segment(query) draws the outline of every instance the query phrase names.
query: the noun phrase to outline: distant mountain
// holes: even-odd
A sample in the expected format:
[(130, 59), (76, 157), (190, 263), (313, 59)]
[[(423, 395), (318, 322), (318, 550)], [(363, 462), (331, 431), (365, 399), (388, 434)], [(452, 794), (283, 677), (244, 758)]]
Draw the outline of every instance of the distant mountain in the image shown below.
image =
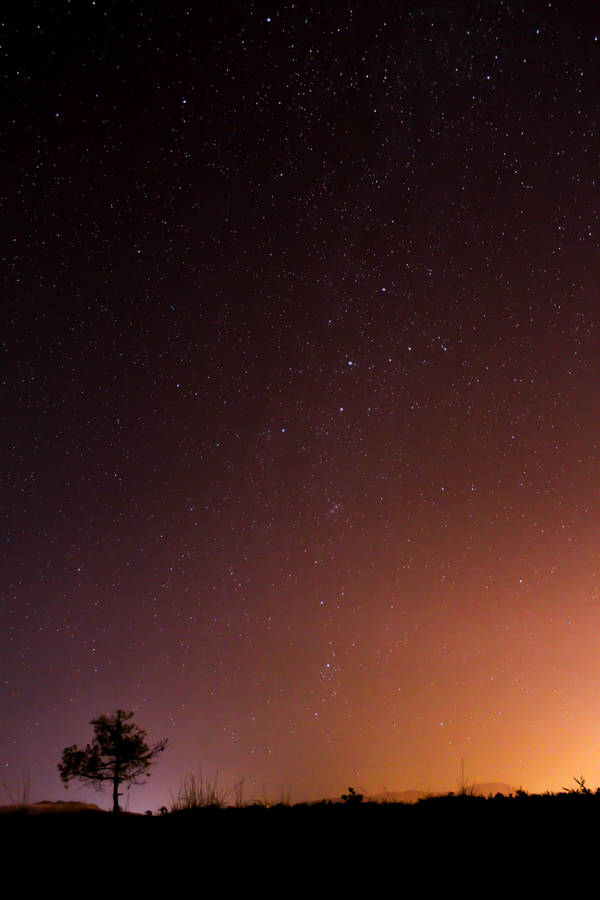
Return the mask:
[(507, 796), (511, 794), (516, 795), (518, 788), (504, 783), (489, 782), (473, 785), (471, 792), (478, 796), (494, 796), (497, 794), (501, 794)]
[(62, 801), (41, 801), (36, 803), (23, 805), (23, 806), (14, 804), (0, 807), (0, 813), (9, 813), (21, 810), (29, 814), (50, 813), (58, 813), (62, 814), (82, 812), (83, 811), (104, 812), (96, 804), (73, 801)]
[(371, 801), (378, 802), (411, 803), (415, 803), (424, 798), (432, 795), (423, 791), (415, 790), (406, 790), (408, 791), (394, 792), (389, 791), (375, 795), (370, 795), (364, 799)]
[[(406, 790), (408, 791), (394, 792), (390, 791), (383, 793), (366, 797), (364, 799), (377, 802), (415, 803), (427, 797), (438, 796), (445, 796), (448, 792), (429, 792), (417, 790)], [(464, 792), (477, 796), (494, 796), (498, 793), (507, 796), (511, 794), (516, 794), (518, 789), (507, 784), (498, 782), (489, 782), (472, 785), (467, 785)], [(460, 792), (457, 788), (453, 793), (457, 794)]]

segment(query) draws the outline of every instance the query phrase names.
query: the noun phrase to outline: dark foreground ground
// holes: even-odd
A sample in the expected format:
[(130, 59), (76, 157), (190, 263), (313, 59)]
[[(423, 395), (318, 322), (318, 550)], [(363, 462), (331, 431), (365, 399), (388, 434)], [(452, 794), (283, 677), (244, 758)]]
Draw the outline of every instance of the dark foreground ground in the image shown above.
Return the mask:
[(204, 808), (157, 816), (119, 815), (89, 811), (67, 815), (8, 812), (0, 817), (0, 828), (5, 862), (25, 855), (32, 862), (28, 875), (43, 874), (45, 884), (94, 893), (94, 888), (120, 896), (133, 891), (171, 894), (192, 889), (197, 895), (234, 892), (259, 887), (261, 896), (275, 896), (292, 888), (310, 889), (312, 896), (342, 896), (366, 889), (370, 896), (389, 888), (430, 895), (457, 890), (467, 896), (510, 893), (511, 897), (568, 887), (569, 893), (584, 888), (586, 878), (595, 878), (600, 855), (600, 796), (594, 793), (486, 798), (452, 795), (409, 804), (340, 803), (223, 809)]

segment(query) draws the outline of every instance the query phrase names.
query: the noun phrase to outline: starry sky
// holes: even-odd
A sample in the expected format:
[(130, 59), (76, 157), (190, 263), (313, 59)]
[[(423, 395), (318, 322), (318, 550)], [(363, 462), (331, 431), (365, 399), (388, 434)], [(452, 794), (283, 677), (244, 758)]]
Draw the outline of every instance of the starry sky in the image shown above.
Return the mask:
[(153, 3), (67, 0), (16, 5), (2, 23), (2, 518), (0, 637), (0, 780), (14, 786), (29, 770), (33, 799), (93, 799), (92, 792), (63, 791), (56, 768), (63, 747), (90, 740), (92, 718), (125, 707), (153, 739), (170, 739), (147, 788), (132, 791), (131, 809), (160, 806), (189, 771), (245, 783), (248, 797), (304, 799), (338, 795), (351, 784), (364, 790), (456, 790), (463, 765), (466, 778), (554, 791), (582, 772), (594, 787), (600, 780), (600, 347), (599, 94), (600, 10), (586, 2), (251, 2)]

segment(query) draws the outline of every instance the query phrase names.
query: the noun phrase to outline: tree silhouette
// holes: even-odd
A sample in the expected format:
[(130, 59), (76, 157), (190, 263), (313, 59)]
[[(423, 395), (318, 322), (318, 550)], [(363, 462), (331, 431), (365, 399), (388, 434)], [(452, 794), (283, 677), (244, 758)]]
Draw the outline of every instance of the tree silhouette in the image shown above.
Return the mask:
[(94, 728), (94, 740), (83, 749), (79, 749), (76, 745), (64, 748), (61, 761), (58, 765), (60, 776), (67, 788), (69, 780), (76, 779), (85, 782), (91, 782), (96, 790), (101, 790), (105, 782), (113, 782), (113, 813), (119, 813), (119, 786), (123, 783), (130, 785), (144, 783), (143, 779), (149, 777), (148, 769), (153, 763), (158, 754), (166, 748), (168, 741), (164, 739), (149, 747), (146, 741), (146, 732), (130, 721), (133, 717), (133, 713), (118, 709), (115, 714), (109, 717), (103, 715), (91, 722)]

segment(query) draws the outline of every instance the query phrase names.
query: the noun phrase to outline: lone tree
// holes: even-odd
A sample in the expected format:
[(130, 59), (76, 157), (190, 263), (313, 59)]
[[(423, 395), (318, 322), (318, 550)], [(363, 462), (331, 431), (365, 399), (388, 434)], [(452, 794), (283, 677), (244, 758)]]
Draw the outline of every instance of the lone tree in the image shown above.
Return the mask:
[(109, 717), (103, 715), (91, 722), (94, 728), (95, 739), (82, 750), (75, 745), (63, 749), (62, 760), (58, 765), (60, 776), (67, 788), (70, 780), (77, 779), (85, 783), (92, 782), (96, 790), (102, 790), (104, 782), (112, 782), (113, 790), (113, 813), (119, 813), (119, 786), (123, 783), (130, 785), (144, 783), (143, 779), (149, 777), (149, 768), (159, 753), (165, 750), (168, 743), (166, 739), (158, 742), (150, 748), (146, 742), (146, 732), (130, 721), (133, 717), (133, 713), (118, 709), (115, 714)]

